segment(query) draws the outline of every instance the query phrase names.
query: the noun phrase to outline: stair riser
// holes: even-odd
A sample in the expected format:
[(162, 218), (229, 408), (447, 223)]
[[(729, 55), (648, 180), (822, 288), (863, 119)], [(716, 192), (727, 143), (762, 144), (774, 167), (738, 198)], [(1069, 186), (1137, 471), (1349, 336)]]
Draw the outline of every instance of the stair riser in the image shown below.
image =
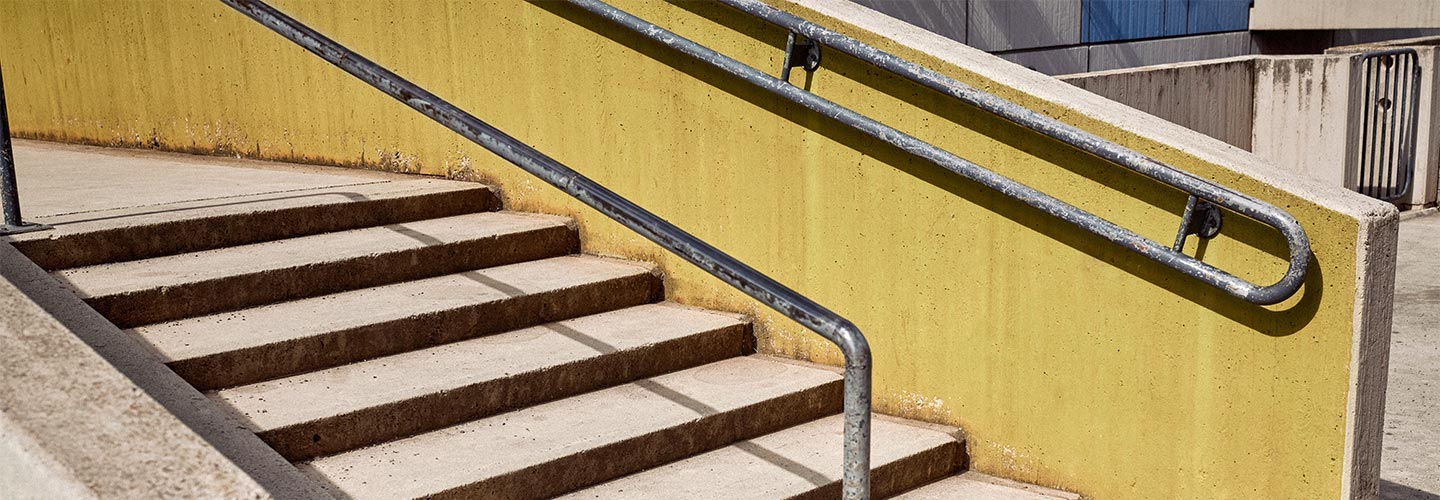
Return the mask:
[(700, 418), (694, 421), (582, 453), (576, 454), (480, 482), (448, 490), (432, 496), (436, 498), (546, 498), (596, 484), (734, 443), (741, 440), (749, 439), (841, 411), (843, 382), (837, 381), (732, 411)]
[(211, 390), (255, 383), (456, 341), (655, 302), (662, 297), (660, 278), (650, 274), (640, 274), (564, 289), (528, 295), (425, 315), (416, 316), (284, 342), (168, 363), (174, 371), (201, 390)]
[(473, 189), (369, 200), (361, 199), (351, 202), (289, 208), (126, 227), (47, 238), (27, 239), (15, 242), (15, 247), (46, 271), (180, 254), (324, 233), (497, 210), (500, 199), (487, 188), (478, 186)]
[[(873, 469), (871, 477), (871, 494), (873, 498), (888, 498), (944, 478), (959, 471), (964, 463), (964, 453), (962, 444), (957, 441), (942, 447), (932, 448)], [(837, 481), (790, 498), (796, 500), (831, 500), (842, 496), (842, 483)]]
[(295, 461), (336, 453), (449, 426), (519, 408), (742, 355), (750, 335), (747, 325), (738, 325), (670, 341), (618, 352), (543, 370), (516, 374), (510, 377), (322, 420), (260, 433), (263, 439), (288, 459)]
[(578, 250), (578, 239), (574, 229), (558, 226), (502, 236), (436, 245), (300, 267), (276, 269), (175, 286), (154, 288), (130, 293), (88, 298), (86, 302), (121, 328), (138, 326), (381, 285), (564, 255)]

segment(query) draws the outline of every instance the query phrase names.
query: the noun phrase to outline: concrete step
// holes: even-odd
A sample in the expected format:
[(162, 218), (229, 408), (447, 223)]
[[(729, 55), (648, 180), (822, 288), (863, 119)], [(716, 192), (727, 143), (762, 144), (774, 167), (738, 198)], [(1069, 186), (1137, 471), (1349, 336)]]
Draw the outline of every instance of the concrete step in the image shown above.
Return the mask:
[(842, 376), (826, 369), (787, 363), (759, 355), (732, 359), (548, 403), (388, 443), (315, 460), (299, 467), (331, 488), (338, 498), (413, 498), (430, 495), (487, 498), (545, 498), (841, 411)]
[(509, 212), (487, 212), (331, 233), (149, 259), (76, 268), (54, 273), (61, 281), (68, 283), (95, 309), (122, 328), (185, 318), (276, 302), (566, 254), (578, 250), (578, 237), (566, 218)]
[(749, 339), (748, 324), (735, 317), (669, 304), (655, 304), (634, 307), (440, 346), (221, 391), (211, 397), (238, 412), (265, 441), (292, 461), (341, 452), (610, 386), (743, 355)]
[(175, 372), (202, 390), (249, 384), (484, 335), (649, 303), (660, 299), (661, 283), (650, 267), (632, 262), (585, 256), (565, 256), (340, 293), (137, 328), (130, 331), (148, 343)]
[(43, 221), (55, 229), (6, 237), (24, 254), (45, 269), (52, 270), (157, 257), (346, 230), (431, 219), (498, 209), (499, 199), (489, 187), (477, 184), (430, 179), (415, 179), (307, 189), (102, 210), (44, 217)]
[(921, 487), (896, 497), (900, 500), (945, 500), (958, 498), (980, 500), (1079, 500), (1081, 495), (994, 477), (972, 471), (967, 472)]
[[(572, 493), (563, 497), (571, 500), (600, 498), (733, 499), (833, 499), (841, 496), (843, 444), (843, 415), (833, 415)], [(952, 474), (963, 462), (963, 450), (955, 429), (915, 423), (877, 415), (872, 422), (872, 496), (884, 498)]]

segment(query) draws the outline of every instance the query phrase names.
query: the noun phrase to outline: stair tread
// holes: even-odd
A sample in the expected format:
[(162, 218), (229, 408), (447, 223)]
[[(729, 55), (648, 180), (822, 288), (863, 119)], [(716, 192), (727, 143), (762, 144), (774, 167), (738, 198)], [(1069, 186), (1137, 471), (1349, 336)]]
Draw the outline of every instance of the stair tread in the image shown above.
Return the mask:
[(527, 408), (392, 442), (318, 459), (301, 465), (302, 469), (348, 496), (359, 498), (409, 498), (439, 493), (471, 483), (656, 432), (818, 386), (838, 383), (842, 376), (829, 370), (781, 362), (760, 356), (735, 358)]
[(287, 378), (218, 391), (213, 397), (241, 413), (257, 433), (456, 389), (485, 382), (506, 379), (518, 373), (536, 372), (583, 360), (743, 324), (741, 320), (731, 316), (669, 304), (656, 304), (639, 306), (365, 361)]
[[(834, 415), (783, 430), (575, 492), (562, 497), (567, 499), (612, 498), (703, 498), (760, 499), (789, 498), (841, 480), (843, 456), (843, 415)], [(878, 468), (903, 458), (956, 443), (956, 437), (936, 426), (909, 425), (890, 418), (878, 417), (872, 420), (871, 467)]]
[(921, 487), (896, 497), (902, 500), (937, 500), (959, 498), (979, 500), (1077, 500), (1081, 497), (1076, 494), (994, 477), (972, 471), (967, 472)]
[(300, 237), (133, 261), (104, 264), (57, 271), (55, 275), (72, 286), (84, 298), (103, 297), (201, 282), (233, 276), (299, 268), (387, 253), (410, 251), (434, 245), (491, 238), (566, 225), (568, 218), (513, 212), (482, 212), (470, 214)]
[(491, 210), (497, 202), (491, 187), (480, 184), (432, 179), (377, 180), (367, 183), (204, 199), (41, 217), (38, 221), (54, 225), (52, 230), (8, 236), (18, 249), (47, 270), (60, 269), (186, 253), (338, 231), (451, 216)]
[(165, 362), (171, 362), (321, 335), (340, 330), (504, 300), (528, 294), (534, 294), (649, 273), (649, 266), (633, 262), (581, 255), (575, 255), (532, 261), (309, 298), (135, 328), (130, 330), (153, 346)]
[[(357, 183), (342, 185), (286, 190), (110, 209), (35, 217), (38, 221), (54, 225), (54, 234), (65, 235), (138, 226), (170, 223), (178, 221), (229, 215), (244, 215), (273, 210), (310, 207), (459, 191), (490, 190), (483, 184), (435, 179), (372, 180), (368, 179), (356, 179)], [(32, 233), (10, 236), (15, 241), (43, 239), (47, 236)]]

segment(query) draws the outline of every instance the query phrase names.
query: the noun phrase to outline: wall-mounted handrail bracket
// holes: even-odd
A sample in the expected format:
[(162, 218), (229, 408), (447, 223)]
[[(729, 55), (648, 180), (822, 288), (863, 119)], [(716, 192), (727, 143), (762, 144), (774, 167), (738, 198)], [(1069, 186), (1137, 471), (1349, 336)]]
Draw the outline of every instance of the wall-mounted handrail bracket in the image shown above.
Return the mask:
[(807, 72), (815, 72), (821, 65), (821, 45), (806, 38), (802, 40), (802, 36), (792, 31), (788, 33), (784, 59), (782, 66), (780, 79), (788, 83), (791, 68), (801, 67)]
[(1218, 235), (1223, 223), (1222, 213), (1217, 206), (1192, 195), (1188, 199), (1173, 248), (1174, 252), (1182, 252), (1188, 235), (1196, 235), (1204, 239), (1211, 239)]

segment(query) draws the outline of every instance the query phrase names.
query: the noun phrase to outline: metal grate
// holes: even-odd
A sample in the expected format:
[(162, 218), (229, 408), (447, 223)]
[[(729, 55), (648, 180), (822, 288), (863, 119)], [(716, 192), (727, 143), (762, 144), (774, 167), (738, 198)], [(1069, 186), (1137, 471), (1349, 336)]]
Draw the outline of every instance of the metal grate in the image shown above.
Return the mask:
[(1356, 163), (1354, 185), (1357, 191), (1372, 197), (1388, 201), (1399, 199), (1409, 194), (1414, 176), (1416, 134), (1419, 104), (1420, 69), (1415, 49), (1394, 49), (1361, 54), (1364, 89), (1362, 104), (1360, 150)]

